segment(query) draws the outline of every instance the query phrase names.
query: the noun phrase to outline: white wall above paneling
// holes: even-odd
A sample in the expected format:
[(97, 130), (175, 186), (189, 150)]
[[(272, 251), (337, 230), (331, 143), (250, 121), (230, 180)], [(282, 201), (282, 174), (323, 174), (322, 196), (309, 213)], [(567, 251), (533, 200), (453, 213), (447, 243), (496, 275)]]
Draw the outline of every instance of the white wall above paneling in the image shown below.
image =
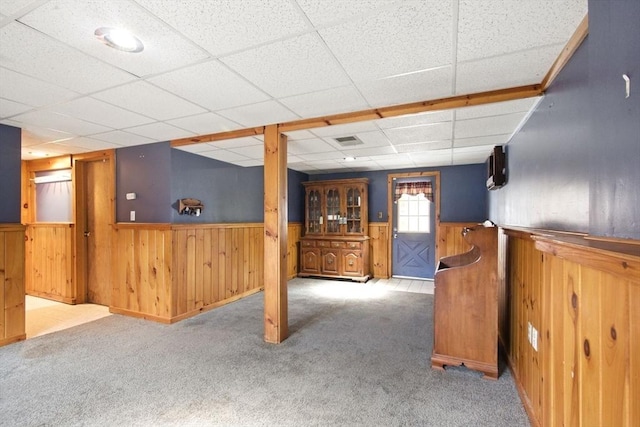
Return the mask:
[[(143, 144), (353, 112), (540, 83), (587, 12), (587, 0), (512, 1), (508, 0), (245, 0), (116, 0), (14, 0), (0, 2), (0, 123), (24, 128), (24, 147), (52, 148), (49, 154)], [(458, 164), (485, 161), (485, 147), (506, 143), (536, 103), (535, 98), (494, 104), (287, 132), (293, 169), (315, 173), (332, 170), (346, 171)], [(263, 138), (259, 136), (248, 140), (222, 141), (180, 149), (248, 167), (256, 164)], [(133, 54), (111, 49), (95, 38), (94, 30), (106, 26), (126, 27), (145, 43), (143, 52)], [(334, 137), (358, 136), (364, 144), (343, 148)], [(347, 154), (355, 156), (359, 165), (341, 162)], [(48, 144), (61, 139), (66, 145)]]

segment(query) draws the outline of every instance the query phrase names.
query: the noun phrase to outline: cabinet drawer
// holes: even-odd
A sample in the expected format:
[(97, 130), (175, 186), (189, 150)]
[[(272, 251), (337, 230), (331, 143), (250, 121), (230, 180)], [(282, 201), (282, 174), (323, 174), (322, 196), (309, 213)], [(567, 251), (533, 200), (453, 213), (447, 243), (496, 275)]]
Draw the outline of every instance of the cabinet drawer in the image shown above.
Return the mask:
[(332, 241), (331, 243), (331, 247), (334, 248), (343, 248), (345, 247), (345, 243), (343, 242), (336, 241)]
[(315, 241), (307, 241), (303, 240), (302, 242), (301, 240), (301, 246), (304, 247), (315, 247)]
[(330, 247), (330, 241), (316, 241), (316, 246), (319, 247)]
[(362, 243), (360, 242), (346, 242), (346, 247), (350, 249), (358, 250), (362, 249)]

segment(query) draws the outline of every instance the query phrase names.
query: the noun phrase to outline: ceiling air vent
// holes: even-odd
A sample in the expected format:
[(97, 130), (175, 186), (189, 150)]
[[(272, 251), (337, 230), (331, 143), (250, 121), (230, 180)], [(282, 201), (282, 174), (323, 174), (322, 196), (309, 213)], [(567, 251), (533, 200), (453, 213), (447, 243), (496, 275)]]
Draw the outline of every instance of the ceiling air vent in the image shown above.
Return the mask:
[(339, 137), (335, 138), (335, 141), (339, 144), (344, 147), (351, 146), (360, 145), (364, 143), (361, 140), (354, 136), (346, 136), (344, 137)]

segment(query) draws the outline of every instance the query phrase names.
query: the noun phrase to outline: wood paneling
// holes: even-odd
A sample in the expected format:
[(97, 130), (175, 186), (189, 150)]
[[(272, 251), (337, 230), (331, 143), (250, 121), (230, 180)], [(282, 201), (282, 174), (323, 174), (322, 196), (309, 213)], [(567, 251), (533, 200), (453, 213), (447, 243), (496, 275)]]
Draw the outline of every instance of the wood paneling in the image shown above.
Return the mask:
[(438, 226), (438, 237), (436, 253), (437, 260), (436, 261), (443, 257), (455, 255), (469, 251), (471, 248), (463, 237), (463, 232), (464, 228), (478, 225), (478, 223), (461, 223), (441, 222)]
[(63, 224), (43, 223), (28, 225), (26, 231), (27, 236), (25, 257), (26, 273), (26, 293), (35, 296), (39, 296), (66, 303), (76, 304), (77, 292), (74, 280), (74, 246), (73, 242), (74, 224)]
[[(239, 224), (212, 224), (182, 225), (158, 224), (118, 224), (115, 228), (112, 255), (114, 261), (111, 311), (166, 323), (171, 323), (236, 300), (264, 289), (264, 228), (262, 223), (243, 223)], [(301, 224), (289, 224), (289, 248), (297, 253)], [(292, 260), (289, 265), (290, 269), (296, 268), (297, 260)]]
[(24, 280), (25, 266), (24, 262), (25, 242), (25, 227), (19, 224), (0, 224), (0, 346), (25, 339), (25, 284)]
[[(573, 425), (604, 425), (631, 426), (640, 424), (639, 405), (632, 403), (640, 401), (640, 392), (638, 374), (640, 370), (640, 317), (637, 308), (640, 303), (640, 280), (636, 268), (640, 255), (633, 255), (639, 251), (627, 245), (628, 250), (619, 252), (610, 251), (587, 242), (580, 247), (580, 236), (567, 236), (552, 238), (547, 236), (507, 231), (509, 307), (510, 331), (507, 349), (511, 365), (528, 411), (534, 423), (546, 426)], [(529, 342), (528, 323), (538, 330), (538, 347), (537, 352)]]
[(369, 239), (371, 267), (370, 270), (374, 278), (390, 278), (390, 267), (389, 263), (390, 259), (389, 250), (389, 227), (387, 223), (369, 223), (368, 227), (370, 240)]
[(299, 244), (302, 233), (302, 229), (303, 227), (301, 223), (288, 223), (288, 245), (287, 260), (288, 264), (287, 271), (288, 271), (287, 275), (288, 279), (296, 278), (299, 268)]

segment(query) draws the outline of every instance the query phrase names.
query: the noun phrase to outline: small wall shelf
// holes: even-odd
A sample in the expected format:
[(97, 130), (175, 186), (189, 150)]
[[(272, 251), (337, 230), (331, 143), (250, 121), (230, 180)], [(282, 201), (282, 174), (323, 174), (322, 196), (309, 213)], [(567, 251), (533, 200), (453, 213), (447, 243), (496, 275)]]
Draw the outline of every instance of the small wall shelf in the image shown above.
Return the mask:
[(200, 216), (200, 215), (204, 209), (204, 205), (202, 203), (199, 199), (189, 198), (179, 199), (178, 207), (178, 211), (180, 215), (191, 215)]

